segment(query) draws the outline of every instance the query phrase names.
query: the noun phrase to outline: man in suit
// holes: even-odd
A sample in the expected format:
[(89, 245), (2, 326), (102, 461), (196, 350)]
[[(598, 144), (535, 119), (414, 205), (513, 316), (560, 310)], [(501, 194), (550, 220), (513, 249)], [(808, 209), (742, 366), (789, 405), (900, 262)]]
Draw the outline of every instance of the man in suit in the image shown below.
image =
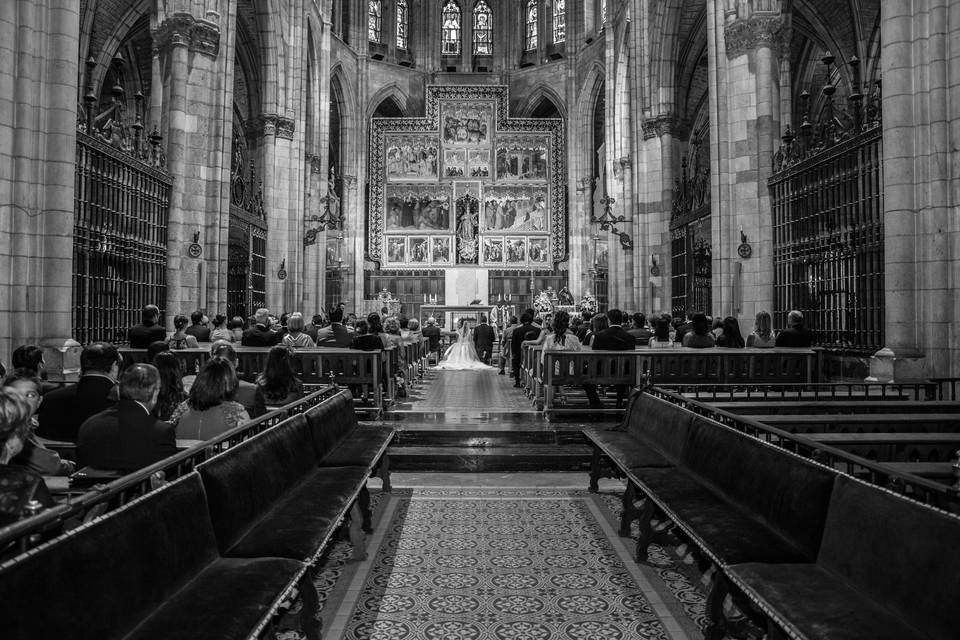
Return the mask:
[(499, 375), (505, 375), (505, 371), (507, 359), (511, 354), (512, 336), (515, 330), (520, 325), (516, 316), (510, 316), (509, 321), (501, 336), (500, 353), (500, 366)]
[(77, 444), (78, 465), (108, 470), (117, 470), (127, 473), (136, 471), (177, 453), (175, 430), (173, 426), (152, 416), (151, 412), (156, 402), (160, 387), (159, 372), (150, 364), (136, 364), (129, 367), (123, 372), (119, 384), (120, 399), (115, 406), (87, 419), (80, 428)]
[(677, 328), (674, 341), (678, 344), (682, 344), (685, 335), (693, 330), (693, 317), (697, 312), (688, 309), (687, 316), (687, 321)]
[(264, 307), (256, 311), (254, 318), (254, 325), (245, 331), (242, 336), (241, 341), (241, 346), (251, 346), (266, 347), (273, 346), (279, 343), (282, 338), (274, 331), (270, 330), (270, 311)]
[(478, 356), (483, 363), (489, 365), (492, 355), (492, 348), (496, 338), (496, 331), (492, 326), (487, 323), (487, 319), (484, 314), (480, 314), (478, 324), (473, 330), (473, 337), (474, 343)]
[(804, 327), (804, 319), (802, 313), (797, 310), (791, 310), (788, 314), (787, 321), (788, 327), (778, 333), (775, 342), (775, 347), (800, 348), (808, 348), (812, 345), (813, 333)]
[(118, 350), (114, 345), (104, 342), (92, 343), (84, 348), (81, 354), (81, 377), (77, 384), (57, 389), (46, 394), (37, 414), (39, 423), (37, 434), (46, 439), (76, 442), (78, 431), (84, 421), (114, 404), (117, 399), (116, 379), (119, 372), (121, 360)]
[(201, 311), (197, 310), (191, 314), (191, 325), (184, 330), (185, 334), (194, 336), (198, 342), (210, 342), (210, 338), (211, 330), (206, 325), (208, 320)]
[(634, 337), (635, 341), (638, 346), (647, 346), (653, 334), (647, 327), (647, 323), (645, 315), (640, 312), (633, 314), (633, 327), (626, 332)]
[(352, 342), (354, 335), (343, 323), (343, 309), (339, 307), (330, 312), (330, 318), (331, 322), (330, 326), (318, 330), (316, 343), (318, 347), (339, 348), (349, 348)]
[(305, 327), (304, 332), (305, 333), (310, 336), (314, 343), (317, 344), (319, 331), (323, 328), (324, 322), (324, 316), (321, 314), (315, 314), (312, 318), (311, 323)]
[(520, 378), (522, 358), (522, 345), (525, 340), (535, 340), (540, 336), (541, 329), (533, 325), (534, 309), (527, 309), (521, 316), (521, 325), (515, 329), (511, 338), (512, 369), (515, 382), (514, 387), (520, 388)]
[(166, 338), (166, 330), (159, 322), (160, 313), (158, 308), (154, 305), (146, 305), (142, 311), (142, 320), (141, 324), (131, 327), (128, 332), (128, 339), (130, 348), (139, 349), (144, 349), (148, 348), (150, 344), (156, 341), (164, 341)]
[[(609, 328), (595, 334), (592, 349), (596, 351), (610, 350), (615, 351), (631, 351), (635, 349), (636, 341), (635, 337), (626, 332), (622, 326), (624, 315), (619, 309), (610, 309), (607, 313), (610, 324)], [(601, 405), (595, 385), (588, 384), (583, 387), (591, 407), (600, 409)], [(622, 408), (627, 389), (627, 385), (616, 385), (617, 401), (617, 408)]]
[(422, 335), (429, 339), (429, 353), (437, 353), (437, 360), (439, 363), (440, 355), (440, 349), (441, 331), (436, 325), (436, 320), (431, 316), (426, 320), (426, 325), (422, 330)]

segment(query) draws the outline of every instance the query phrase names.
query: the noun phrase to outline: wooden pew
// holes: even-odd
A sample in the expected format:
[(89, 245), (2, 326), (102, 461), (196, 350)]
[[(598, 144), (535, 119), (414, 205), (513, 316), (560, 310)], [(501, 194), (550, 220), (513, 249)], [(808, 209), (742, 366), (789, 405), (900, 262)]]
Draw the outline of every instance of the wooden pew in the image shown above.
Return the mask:
[(848, 400), (774, 400), (762, 401), (746, 400), (739, 402), (707, 402), (712, 407), (740, 415), (775, 414), (779, 415), (798, 414), (836, 414), (856, 413), (860, 414), (879, 413), (960, 413), (960, 402), (931, 400), (927, 401), (901, 400), (863, 402), (852, 402)]
[(809, 440), (843, 450), (868, 459), (874, 459), (881, 462), (907, 462), (912, 460), (939, 461), (949, 459), (950, 455), (960, 447), (960, 432), (946, 433), (812, 433), (803, 435)]
[(750, 415), (751, 419), (794, 433), (810, 434), (815, 433), (901, 433), (954, 432), (960, 427), (960, 413), (905, 413), (785, 414), (762, 414)]

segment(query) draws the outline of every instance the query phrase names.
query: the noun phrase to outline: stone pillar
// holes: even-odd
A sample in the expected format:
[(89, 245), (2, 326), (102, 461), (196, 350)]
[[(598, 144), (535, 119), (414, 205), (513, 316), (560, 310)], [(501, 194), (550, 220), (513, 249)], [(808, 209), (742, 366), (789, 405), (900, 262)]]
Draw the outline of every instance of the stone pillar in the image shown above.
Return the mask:
[(960, 13), (950, 0), (929, 0), (920, 2), (882, 3), (882, 77), (885, 297), (885, 346), (871, 361), (871, 378), (883, 381), (909, 382), (927, 377), (960, 375), (960, 337), (957, 327), (960, 299), (956, 294), (960, 255), (960, 219), (956, 213), (960, 204), (960, 179), (955, 168), (960, 164), (960, 111), (960, 68), (955, 63), (960, 32)]
[[(167, 145), (167, 170), (174, 176), (167, 233), (168, 241), (166, 318), (170, 330), (174, 315), (205, 307), (209, 313), (220, 311), (225, 301), (225, 281), (221, 276), (226, 270), (226, 256), (218, 250), (225, 242), (229, 213), (229, 182), (232, 108), (235, 5), (227, 1), (223, 14), (210, 10), (202, 15), (169, 9), (166, 13), (158, 13), (152, 40), (163, 72), (161, 131)], [(186, 249), (198, 231), (205, 254), (197, 259), (187, 256)]]
[[(754, 314), (761, 309), (771, 310), (773, 303), (773, 267), (771, 202), (766, 182), (772, 172), (772, 156), (779, 142), (780, 121), (779, 64), (783, 23), (779, 10), (751, 12), (748, 3), (738, 8), (721, 0), (713, 0), (707, 3), (707, 21), (709, 66), (713, 272), (713, 314), (738, 316), (742, 325), (751, 326)], [(738, 255), (742, 228), (752, 249), (752, 257), (744, 259)]]
[[(637, 194), (642, 214), (642, 233), (636, 241), (636, 247), (638, 273), (637, 282), (647, 290), (639, 292), (638, 308), (649, 315), (653, 313), (670, 312), (672, 304), (671, 222), (673, 198), (677, 165), (674, 115), (667, 113), (644, 121), (641, 126), (643, 137), (642, 148), (639, 154), (645, 189), (641, 189)], [(657, 269), (652, 269), (655, 258)]]
[(9, 366), (11, 350), (23, 344), (38, 343), (50, 349), (63, 348), (70, 339), (72, 326), (72, 245), (74, 218), (74, 166), (76, 150), (76, 119), (79, 31), (79, 7), (73, 0), (6, 0), (0, 12), (0, 131), (0, 327), (0, 361)]

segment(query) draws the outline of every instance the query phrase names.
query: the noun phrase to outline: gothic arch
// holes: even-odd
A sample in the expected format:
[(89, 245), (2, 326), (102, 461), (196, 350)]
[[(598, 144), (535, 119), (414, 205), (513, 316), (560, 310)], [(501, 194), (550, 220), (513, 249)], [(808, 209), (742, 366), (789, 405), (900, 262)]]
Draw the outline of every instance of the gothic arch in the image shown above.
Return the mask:
[(551, 87), (545, 84), (540, 84), (534, 88), (518, 110), (518, 115), (525, 118), (534, 117), (534, 113), (543, 102), (545, 100), (549, 101), (565, 122), (567, 121), (567, 112), (565, 103), (558, 93)]
[[(359, 129), (361, 124), (358, 120), (359, 111), (356, 99), (341, 65), (337, 64), (331, 71), (330, 80), (330, 101), (336, 100), (339, 108), (340, 124), (340, 143), (342, 149), (354, 149), (359, 148), (360, 133)], [(356, 175), (357, 166), (351, 166), (346, 162), (342, 162), (343, 166), (336, 168), (341, 175)]]
[(408, 115), (407, 96), (395, 82), (382, 88), (375, 93), (368, 102), (368, 111), (366, 115), (368, 120), (373, 117), (381, 105), (391, 99), (402, 116)]

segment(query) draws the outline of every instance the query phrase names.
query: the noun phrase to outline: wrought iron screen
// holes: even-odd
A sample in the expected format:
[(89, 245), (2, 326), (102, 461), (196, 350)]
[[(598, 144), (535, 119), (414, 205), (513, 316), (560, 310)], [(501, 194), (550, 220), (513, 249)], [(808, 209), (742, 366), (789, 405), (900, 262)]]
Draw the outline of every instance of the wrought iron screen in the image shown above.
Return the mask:
[(127, 342), (127, 329), (140, 321), (142, 308), (149, 303), (164, 309), (166, 300), (167, 227), (172, 179), (167, 173), (87, 134), (77, 131), (75, 178), (75, 213), (73, 255), (73, 329), (75, 339), (84, 344), (96, 341)]
[(791, 164), (788, 159), (778, 166), (786, 166), (769, 180), (773, 201), (775, 290), (775, 326), (784, 327), (788, 310), (797, 309), (804, 314), (806, 325), (814, 332), (815, 345), (869, 352), (883, 347), (884, 294), (882, 196), (881, 129), (877, 126)]

